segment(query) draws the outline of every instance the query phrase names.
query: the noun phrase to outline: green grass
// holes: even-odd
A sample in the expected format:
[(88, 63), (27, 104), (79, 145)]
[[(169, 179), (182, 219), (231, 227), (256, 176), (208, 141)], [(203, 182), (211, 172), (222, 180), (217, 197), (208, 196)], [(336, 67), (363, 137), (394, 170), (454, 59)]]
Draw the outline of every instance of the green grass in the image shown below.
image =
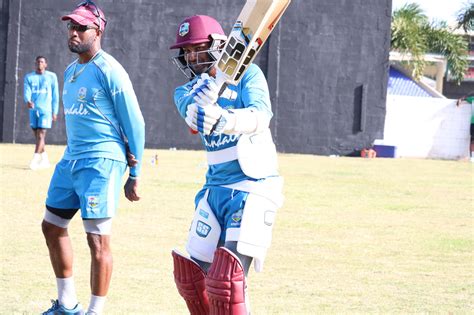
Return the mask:
[[(306, 155), (280, 154), (281, 173), (285, 178), (285, 202), (277, 217), (273, 241), (263, 273), (250, 272), (249, 283), (253, 314), (400, 313), (468, 314), (474, 309), (474, 259), (473, 168), (470, 162), (408, 159), (380, 159), (334, 158)], [(193, 210), (194, 193), (202, 186), (206, 166), (204, 153), (199, 151), (146, 150), (144, 172), (140, 185), (141, 201), (132, 204), (122, 197), (113, 226), (114, 273), (106, 306), (106, 314), (187, 314), (187, 310), (174, 285), (170, 251), (175, 247), (183, 250)], [(32, 171), (27, 168), (34, 146), (0, 144), (1, 217), (1, 243), (0, 314), (36, 314), (49, 307), (49, 299), (56, 296), (55, 280), (40, 227), (44, 209), (44, 200), (53, 169)], [(89, 298), (89, 254), (81, 221), (78, 217), (73, 220), (70, 229), (75, 255), (75, 279), (80, 301), (87, 306)], [(54, 163), (60, 159), (64, 146), (48, 146), (50, 158)], [(156, 152), (159, 158), (157, 167), (148, 162)]]

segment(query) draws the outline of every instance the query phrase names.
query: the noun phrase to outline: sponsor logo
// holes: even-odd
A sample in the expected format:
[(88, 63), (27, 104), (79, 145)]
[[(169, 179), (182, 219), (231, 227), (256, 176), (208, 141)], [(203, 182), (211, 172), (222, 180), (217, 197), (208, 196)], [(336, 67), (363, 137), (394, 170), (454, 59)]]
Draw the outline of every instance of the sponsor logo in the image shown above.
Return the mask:
[(189, 33), (189, 25), (191, 25), (187, 22), (186, 22), (182, 24), (181, 24), (179, 28), (179, 36), (183, 37), (184, 36)]
[(46, 94), (48, 93), (48, 89), (46, 88), (33, 88), (32, 91), (32, 93), (37, 94)]
[(99, 203), (99, 197), (97, 196), (88, 196), (87, 199), (87, 210), (90, 211), (97, 211), (97, 210)]
[(207, 219), (208, 219), (209, 215), (209, 213), (208, 213), (202, 209), (199, 209), (199, 214), (203, 217)]
[(196, 232), (198, 235), (199, 236), (204, 238), (208, 236), (208, 235), (211, 230), (211, 226), (201, 221), (198, 221), (196, 227)]
[(227, 144), (236, 142), (239, 139), (240, 135), (228, 135), (220, 134), (220, 135), (216, 137), (214, 135), (212, 140), (210, 139), (204, 138), (204, 143), (206, 147), (211, 148), (218, 148)]
[(80, 105), (74, 104), (69, 108), (65, 108), (64, 110), (64, 114), (67, 115), (78, 115), (82, 116), (87, 115), (89, 114), (88, 110), (83, 106), (85, 105), (81, 103)]

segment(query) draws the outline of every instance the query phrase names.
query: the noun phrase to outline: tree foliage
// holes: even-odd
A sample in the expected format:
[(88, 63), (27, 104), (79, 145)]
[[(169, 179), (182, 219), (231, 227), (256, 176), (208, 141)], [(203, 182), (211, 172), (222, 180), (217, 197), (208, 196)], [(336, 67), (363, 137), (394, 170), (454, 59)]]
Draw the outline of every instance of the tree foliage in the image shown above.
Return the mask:
[(445, 22), (430, 22), (422, 9), (416, 4), (410, 3), (393, 12), (391, 30), (392, 34), (391, 39), (391, 45), (392, 49), (401, 53), (410, 53), (413, 59), (411, 62), (414, 77), (418, 79), (422, 76), (426, 63), (424, 57), (426, 53), (440, 54), (446, 57), (448, 62), (448, 69), (457, 82), (461, 82), (468, 68), (468, 45), (462, 36), (454, 34), (448, 27)]
[(463, 28), (465, 32), (474, 31), (474, 3), (468, 3), (458, 12), (457, 21), (458, 23), (457, 28)]

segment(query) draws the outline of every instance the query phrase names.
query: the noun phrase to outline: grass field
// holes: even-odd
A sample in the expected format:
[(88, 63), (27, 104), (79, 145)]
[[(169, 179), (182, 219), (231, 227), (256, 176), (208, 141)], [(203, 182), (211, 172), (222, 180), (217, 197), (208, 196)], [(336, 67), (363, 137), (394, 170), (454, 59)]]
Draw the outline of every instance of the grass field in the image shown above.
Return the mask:
[[(474, 259), (473, 164), (463, 161), (440, 161), (436, 160), (335, 158), (305, 155), (280, 154), (281, 173), (285, 178), (285, 204), (278, 214), (273, 243), (268, 255), (263, 273), (250, 272), (249, 283), (253, 314), (416, 313), (462, 314), (471, 313), (474, 308)], [(122, 197), (113, 228), (114, 273), (106, 307), (106, 314), (188, 314), (185, 305), (177, 293), (172, 276), (171, 248), (183, 249), (193, 211), (194, 194), (202, 184), (206, 167), (204, 153), (197, 151), (146, 150), (144, 172), (140, 185), (142, 200), (132, 204)], [(56, 297), (55, 280), (40, 227), (44, 209), (44, 200), (53, 169), (32, 171), (27, 168), (33, 151), (33, 145), (0, 144), (1, 222), (1, 261), (0, 314), (37, 314), (50, 306), (49, 299)], [(75, 255), (75, 279), (80, 301), (87, 306), (89, 298), (89, 254), (81, 221), (78, 217), (73, 220), (70, 229)], [(48, 146), (51, 162), (59, 162), (64, 146)], [(158, 165), (151, 165), (150, 158), (158, 153)]]

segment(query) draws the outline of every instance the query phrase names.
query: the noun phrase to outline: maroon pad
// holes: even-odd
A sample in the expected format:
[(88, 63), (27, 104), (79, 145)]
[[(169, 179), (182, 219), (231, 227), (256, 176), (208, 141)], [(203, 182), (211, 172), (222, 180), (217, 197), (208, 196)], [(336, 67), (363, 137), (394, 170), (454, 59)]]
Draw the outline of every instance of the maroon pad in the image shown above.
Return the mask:
[(173, 250), (172, 253), (174, 265), (174, 278), (179, 294), (184, 298), (191, 315), (205, 315), (209, 314), (209, 304), (208, 297), (206, 293), (205, 282), (205, 274), (198, 264), (190, 259)]
[(214, 258), (205, 280), (210, 306), (210, 315), (242, 315), (247, 314), (245, 302), (245, 274), (241, 263), (238, 257), (226, 248), (221, 247), (214, 253)]

